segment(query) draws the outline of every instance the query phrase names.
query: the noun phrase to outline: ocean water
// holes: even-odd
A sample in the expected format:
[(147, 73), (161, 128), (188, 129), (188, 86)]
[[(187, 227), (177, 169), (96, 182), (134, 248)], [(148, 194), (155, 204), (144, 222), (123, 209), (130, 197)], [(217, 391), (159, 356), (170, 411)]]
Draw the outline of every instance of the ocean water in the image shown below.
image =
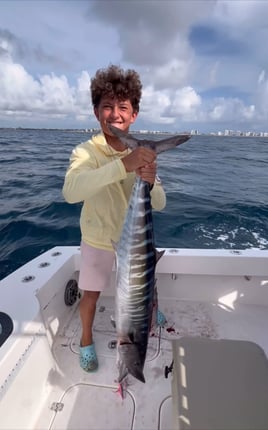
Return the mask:
[[(162, 212), (154, 212), (154, 224), (156, 245), (162, 247), (241, 249), (253, 248), (258, 249), (268, 249), (268, 138), (259, 138), (193, 136), (191, 140), (174, 150), (158, 155), (158, 171), (167, 195), (167, 206)], [(61, 193), (65, 173), (73, 146), (90, 138), (90, 133), (61, 130), (46, 130), (0, 129), (0, 279), (34, 257), (56, 245), (78, 245), (80, 241), (79, 218), (81, 204), (72, 205), (65, 202)], [(140, 138), (161, 138), (155, 135), (142, 136)]]

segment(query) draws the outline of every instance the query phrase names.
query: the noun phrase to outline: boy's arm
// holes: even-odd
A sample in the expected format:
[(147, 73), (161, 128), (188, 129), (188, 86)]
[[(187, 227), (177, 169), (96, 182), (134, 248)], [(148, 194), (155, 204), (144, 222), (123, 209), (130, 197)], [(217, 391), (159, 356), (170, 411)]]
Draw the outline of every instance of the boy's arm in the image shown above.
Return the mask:
[[(127, 178), (127, 174), (122, 160), (118, 158), (103, 166), (98, 167), (94, 157), (88, 150), (85, 144), (81, 144), (73, 150), (70, 160), (70, 164), (66, 173), (62, 192), (65, 199), (68, 203), (76, 203), (81, 202), (93, 196), (103, 187), (107, 185), (121, 180)], [(166, 198), (165, 193), (157, 176), (151, 192), (151, 203), (154, 210), (162, 210), (166, 204)]]
[(107, 185), (121, 180), (126, 178), (126, 172), (123, 164), (120, 159), (116, 159), (100, 167), (97, 167), (96, 162), (93, 155), (85, 148), (85, 143), (75, 148), (72, 153), (69, 167), (66, 173), (62, 192), (65, 199), (68, 203), (77, 203), (85, 200), (93, 196), (103, 187)]

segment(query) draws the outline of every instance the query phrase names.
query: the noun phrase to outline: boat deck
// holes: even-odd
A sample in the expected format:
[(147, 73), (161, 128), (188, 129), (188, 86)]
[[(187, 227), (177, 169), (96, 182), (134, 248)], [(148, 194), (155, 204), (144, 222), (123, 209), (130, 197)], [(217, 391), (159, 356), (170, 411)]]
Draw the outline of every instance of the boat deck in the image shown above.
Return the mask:
[[(59, 386), (57, 386), (58, 373), (52, 374), (50, 382), (54, 387), (51, 398), (51, 407), (56, 410), (48, 428), (52, 430), (69, 429), (92, 429), (96, 430), (111, 429), (150, 429), (166, 430), (172, 428), (171, 374), (167, 379), (164, 374), (165, 366), (170, 366), (172, 361), (172, 345), (170, 341), (186, 336), (194, 336), (215, 339), (229, 339), (253, 341), (263, 348), (268, 357), (268, 337), (264, 335), (263, 327), (268, 327), (268, 316), (267, 307), (258, 305), (238, 305), (234, 310), (223, 306), (201, 302), (161, 299), (161, 310), (165, 313), (167, 320), (165, 327), (152, 333), (149, 344), (145, 372), (146, 383), (143, 384), (131, 377), (123, 401), (118, 391), (116, 361), (116, 350), (113, 346), (116, 339), (116, 333), (111, 323), (111, 317), (114, 313), (113, 306), (114, 298), (102, 296), (99, 301), (94, 328), (94, 336), (99, 362), (99, 368), (97, 372), (88, 374), (79, 367), (79, 355), (80, 327), (78, 308), (72, 310), (65, 324), (61, 329), (53, 345), (53, 354), (58, 365), (61, 376)], [(99, 405), (97, 412), (95, 405)]]
[[(207, 380), (214, 378), (216, 371), (215, 385), (211, 391), (209, 399), (215, 398), (215, 408), (219, 407), (218, 395), (231, 372), (237, 369), (234, 378), (240, 374), (240, 389), (251, 393), (251, 389), (245, 388), (245, 383), (252, 382), (242, 370), (246, 361), (251, 376), (258, 381), (264, 380), (268, 389), (268, 370), (266, 354), (268, 358), (268, 251), (187, 250), (168, 249), (157, 265), (157, 276), (159, 307), (168, 319), (164, 328), (155, 330), (150, 338), (144, 372), (146, 383), (142, 383), (129, 376), (124, 400), (118, 392), (115, 342), (116, 332), (111, 323), (111, 318), (114, 314), (114, 278), (110, 290), (99, 298), (94, 327), (94, 339), (99, 362), (99, 370), (93, 373), (84, 372), (79, 365), (79, 345), (81, 334), (78, 300), (70, 307), (64, 303), (66, 284), (72, 279), (78, 280), (80, 259), (80, 247), (55, 247), (28, 263), (1, 281), (1, 312), (9, 316), (13, 324), (13, 331), (0, 347), (0, 430), (31, 430), (35, 429), (62, 430), (165, 430), (173, 429), (204, 430), (197, 417), (198, 408), (193, 408), (194, 401), (205, 398), (208, 393)], [(231, 360), (226, 368), (225, 347), (218, 341), (222, 339), (253, 342), (263, 349), (263, 374), (257, 373), (259, 360), (250, 354), (238, 354), (239, 360), (234, 367)], [(174, 344), (180, 351), (180, 343), (185, 339), (196, 340), (196, 344), (190, 344), (188, 357), (177, 357), (177, 363), (172, 373), (165, 377), (165, 366), (170, 367), (174, 357)], [(221, 425), (213, 425), (209, 430), (267, 430), (268, 423), (264, 412), (265, 426), (239, 427), (239, 423), (225, 428)], [(183, 407), (185, 422), (180, 421), (179, 426), (174, 426), (174, 404)], [(200, 338), (211, 340), (205, 356), (198, 346)], [(193, 389), (187, 391), (177, 383), (183, 375)], [(220, 353), (213, 355), (212, 351), (216, 343), (220, 345)], [(180, 392), (180, 400), (174, 394), (174, 387), (185, 390)], [(267, 412), (268, 391), (263, 404)], [(227, 395), (233, 394), (232, 380)], [(210, 362), (214, 371), (212, 378), (210, 373)], [(210, 403), (206, 410), (210, 418), (209, 411), (212, 407)], [(251, 402), (253, 406), (257, 403), (254, 396)], [(200, 384), (200, 374), (204, 380)], [(261, 384), (256, 384), (255, 391)], [(179, 374), (180, 368), (185, 370)]]

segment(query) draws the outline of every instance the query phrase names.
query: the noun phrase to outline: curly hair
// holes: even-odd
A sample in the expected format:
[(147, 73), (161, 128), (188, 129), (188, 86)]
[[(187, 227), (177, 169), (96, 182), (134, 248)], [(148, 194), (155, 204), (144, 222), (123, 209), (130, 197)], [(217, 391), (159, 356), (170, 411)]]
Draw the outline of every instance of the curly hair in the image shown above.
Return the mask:
[(142, 86), (139, 75), (135, 70), (124, 70), (118, 66), (114, 65), (111, 65), (105, 69), (99, 69), (91, 80), (91, 97), (94, 108), (98, 107), (102, 97), (106, 96), (120, 100), (125, 100), (129, 99), (135, 112), (139, 112), (139, 105), (141, 97)]

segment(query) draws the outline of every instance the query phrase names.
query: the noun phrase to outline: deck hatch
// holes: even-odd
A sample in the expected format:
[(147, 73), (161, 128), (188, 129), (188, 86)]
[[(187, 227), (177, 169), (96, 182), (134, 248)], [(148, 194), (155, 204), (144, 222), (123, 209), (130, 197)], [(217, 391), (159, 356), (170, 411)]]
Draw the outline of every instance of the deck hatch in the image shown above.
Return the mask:
[(264, 352), (257, 344), (247, 341), (223, 339), (221, 340), (187, 337), (173, 342), (174, 367), (172, 384), (174, 421), (174, 429), (217, 430), (262, 430), (268, 428), (268, 412), (267, 408), (268, 390), (268, 362)]

